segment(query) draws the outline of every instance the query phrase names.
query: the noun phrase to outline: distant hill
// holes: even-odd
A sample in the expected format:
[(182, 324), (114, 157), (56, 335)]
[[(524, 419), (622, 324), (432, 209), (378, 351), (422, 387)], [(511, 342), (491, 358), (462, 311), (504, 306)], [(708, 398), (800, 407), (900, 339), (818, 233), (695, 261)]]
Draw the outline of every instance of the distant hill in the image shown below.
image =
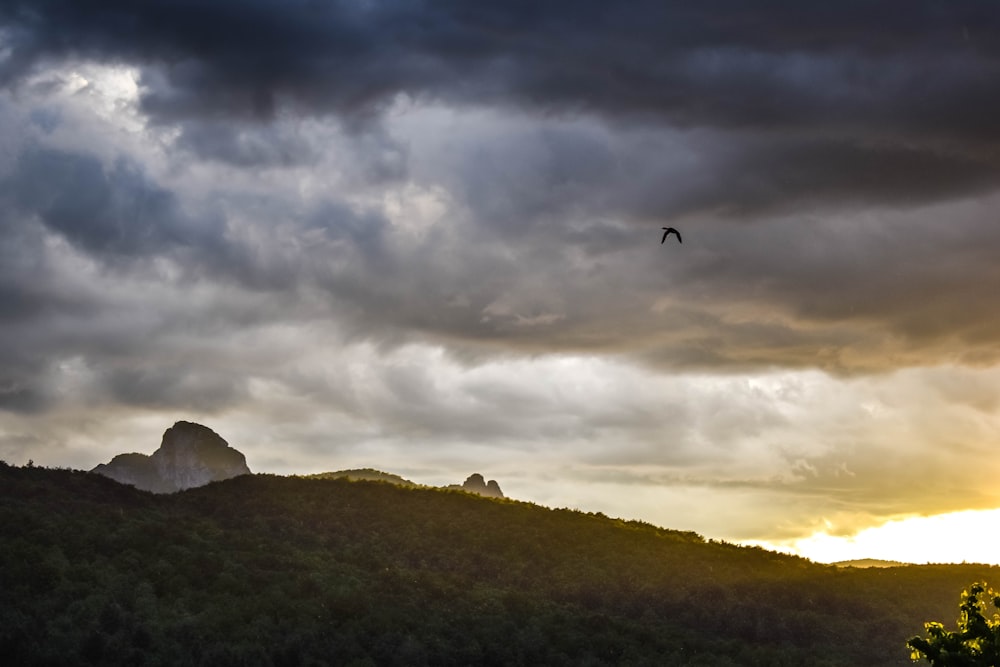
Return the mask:
[(840, 567), (867, 568), (877, 568), (900, 567), (908, 565), (907, 563), (897, 561), (874, 559), (856, 559), (852, 560), (848, 560), (835, 562), (831, 564)]
[[(402, 486), (411, 487), (423, 486), (397, 475), (370, 468), (353, 469), (299, 476), (306, 479), (339, 479), (386, 482)], [(448, 490), (459, 490), (478, 495), (496, 498), (505, 498), (504, 494), (495, 480), (486, 481), (480, 473), (473, 473), (462, 485), (456, 484), (441, 487)]]
[(295, 665), (501, 665), (880, 666), (911, 665), (905, 642), (932, 619), (952, 623), (961, 590), (976, 580), (1000, 583), (999, 567), (963, 565), (857, 569), (832, 567), (761, 549), (709, 541), (696, 534), (590, 514), (437, 489), (360, 481), (245, 475), (172, 494), (152, 495), (93, 473), (0, 465), (0, 646), (6, 664)]
[(386, 482), (402, 486), (411, 487), (415, 487), (419, 485), (398, 475), (370, 468), (353, 469), (305, 475), (299, 476), (305, 479), (341, 479)]

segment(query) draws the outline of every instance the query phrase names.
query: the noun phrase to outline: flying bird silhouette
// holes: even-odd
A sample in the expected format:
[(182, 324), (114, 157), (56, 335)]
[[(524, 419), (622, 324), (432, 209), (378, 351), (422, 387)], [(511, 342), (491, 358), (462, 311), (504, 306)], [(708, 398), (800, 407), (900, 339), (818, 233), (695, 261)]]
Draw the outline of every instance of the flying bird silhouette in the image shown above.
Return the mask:
[(667, 238), (670, 234), (675, 234), (677, 237), (679, 243), (682, 243), (681, 235), (678, 230), (672, 227), (663, 227), (664, 231), (664, 234), (661, 240), (661, 245), (665, 242)]

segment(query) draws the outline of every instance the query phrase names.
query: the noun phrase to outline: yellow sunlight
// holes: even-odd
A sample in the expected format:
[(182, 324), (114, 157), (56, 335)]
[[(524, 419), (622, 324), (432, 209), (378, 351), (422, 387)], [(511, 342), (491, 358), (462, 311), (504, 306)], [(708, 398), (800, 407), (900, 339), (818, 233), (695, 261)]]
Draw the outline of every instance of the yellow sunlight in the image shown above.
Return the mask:
[(821, 531), (805, 538), (772, 543), (760, 542), (761, 546), (798, 554), (819, 562), (832, 562), (867, 558), (915, 563), (984, 563), (1000, 565), (1000, 509), (987, 510), (971, 510), (926, 517), (912, 517), (890, 521), (880, 526), (864, 529), (851, 536), (834, 536)]

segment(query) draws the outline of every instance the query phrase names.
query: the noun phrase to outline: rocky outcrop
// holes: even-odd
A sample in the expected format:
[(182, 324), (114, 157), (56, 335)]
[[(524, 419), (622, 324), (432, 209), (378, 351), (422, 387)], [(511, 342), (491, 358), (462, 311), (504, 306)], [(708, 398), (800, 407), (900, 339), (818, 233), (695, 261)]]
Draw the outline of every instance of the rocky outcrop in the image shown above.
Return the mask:
[(101, 464), (90, 471), (103, 475), (121, 483), (131, 485), (137, 488), (158, 493), (164, 493), (170, 490), (159, 475), (151, 457), (140, 453), (127, 453), (116, 455), (108, 464)]
[(135, 453), (116, 455), (109, 463), (99, 465), (91, 471), (144, 490), (160, 493), (167, 493), (200, 486), (251, 472), (242, 453), (228, 445), (226, 441), (208, 427), (190, 422), (180, 421), (165, 431), (159, 448), (151, 456)]
[(445, 488), (463, 490), (467, 492), (489, 497), (501, 498), (505, 497), (498, 484), (495, 480), (485, 481), (484, 477), (478, 473), (474, 473), (468, 477), (466, 481), (461, 485), (452, 485)]

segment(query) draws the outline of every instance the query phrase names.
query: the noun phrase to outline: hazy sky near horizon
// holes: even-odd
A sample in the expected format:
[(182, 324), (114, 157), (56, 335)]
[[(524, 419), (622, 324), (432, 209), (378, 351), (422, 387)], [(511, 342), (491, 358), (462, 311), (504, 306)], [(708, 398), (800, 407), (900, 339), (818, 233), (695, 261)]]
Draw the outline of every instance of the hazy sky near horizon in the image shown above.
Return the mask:
[[(246, 454), (254, 471), (289, 473), (371, 466), (427, 483), (453, 483), (478, 470), (516, 498), (646, 520), (723, 539), (789, 543), (818, 533), (837, 537), (908, 516), (1000, 508), (1000, 6), (989, 2), (556, 2), (177, 0), (0, 0), (0, 459), (88, 469), (122, 451), (152, 452), (164, 430), (179, 418), (207, 424)], [(684, 241), (660, 244), (661, 226), (680, 228)]]

